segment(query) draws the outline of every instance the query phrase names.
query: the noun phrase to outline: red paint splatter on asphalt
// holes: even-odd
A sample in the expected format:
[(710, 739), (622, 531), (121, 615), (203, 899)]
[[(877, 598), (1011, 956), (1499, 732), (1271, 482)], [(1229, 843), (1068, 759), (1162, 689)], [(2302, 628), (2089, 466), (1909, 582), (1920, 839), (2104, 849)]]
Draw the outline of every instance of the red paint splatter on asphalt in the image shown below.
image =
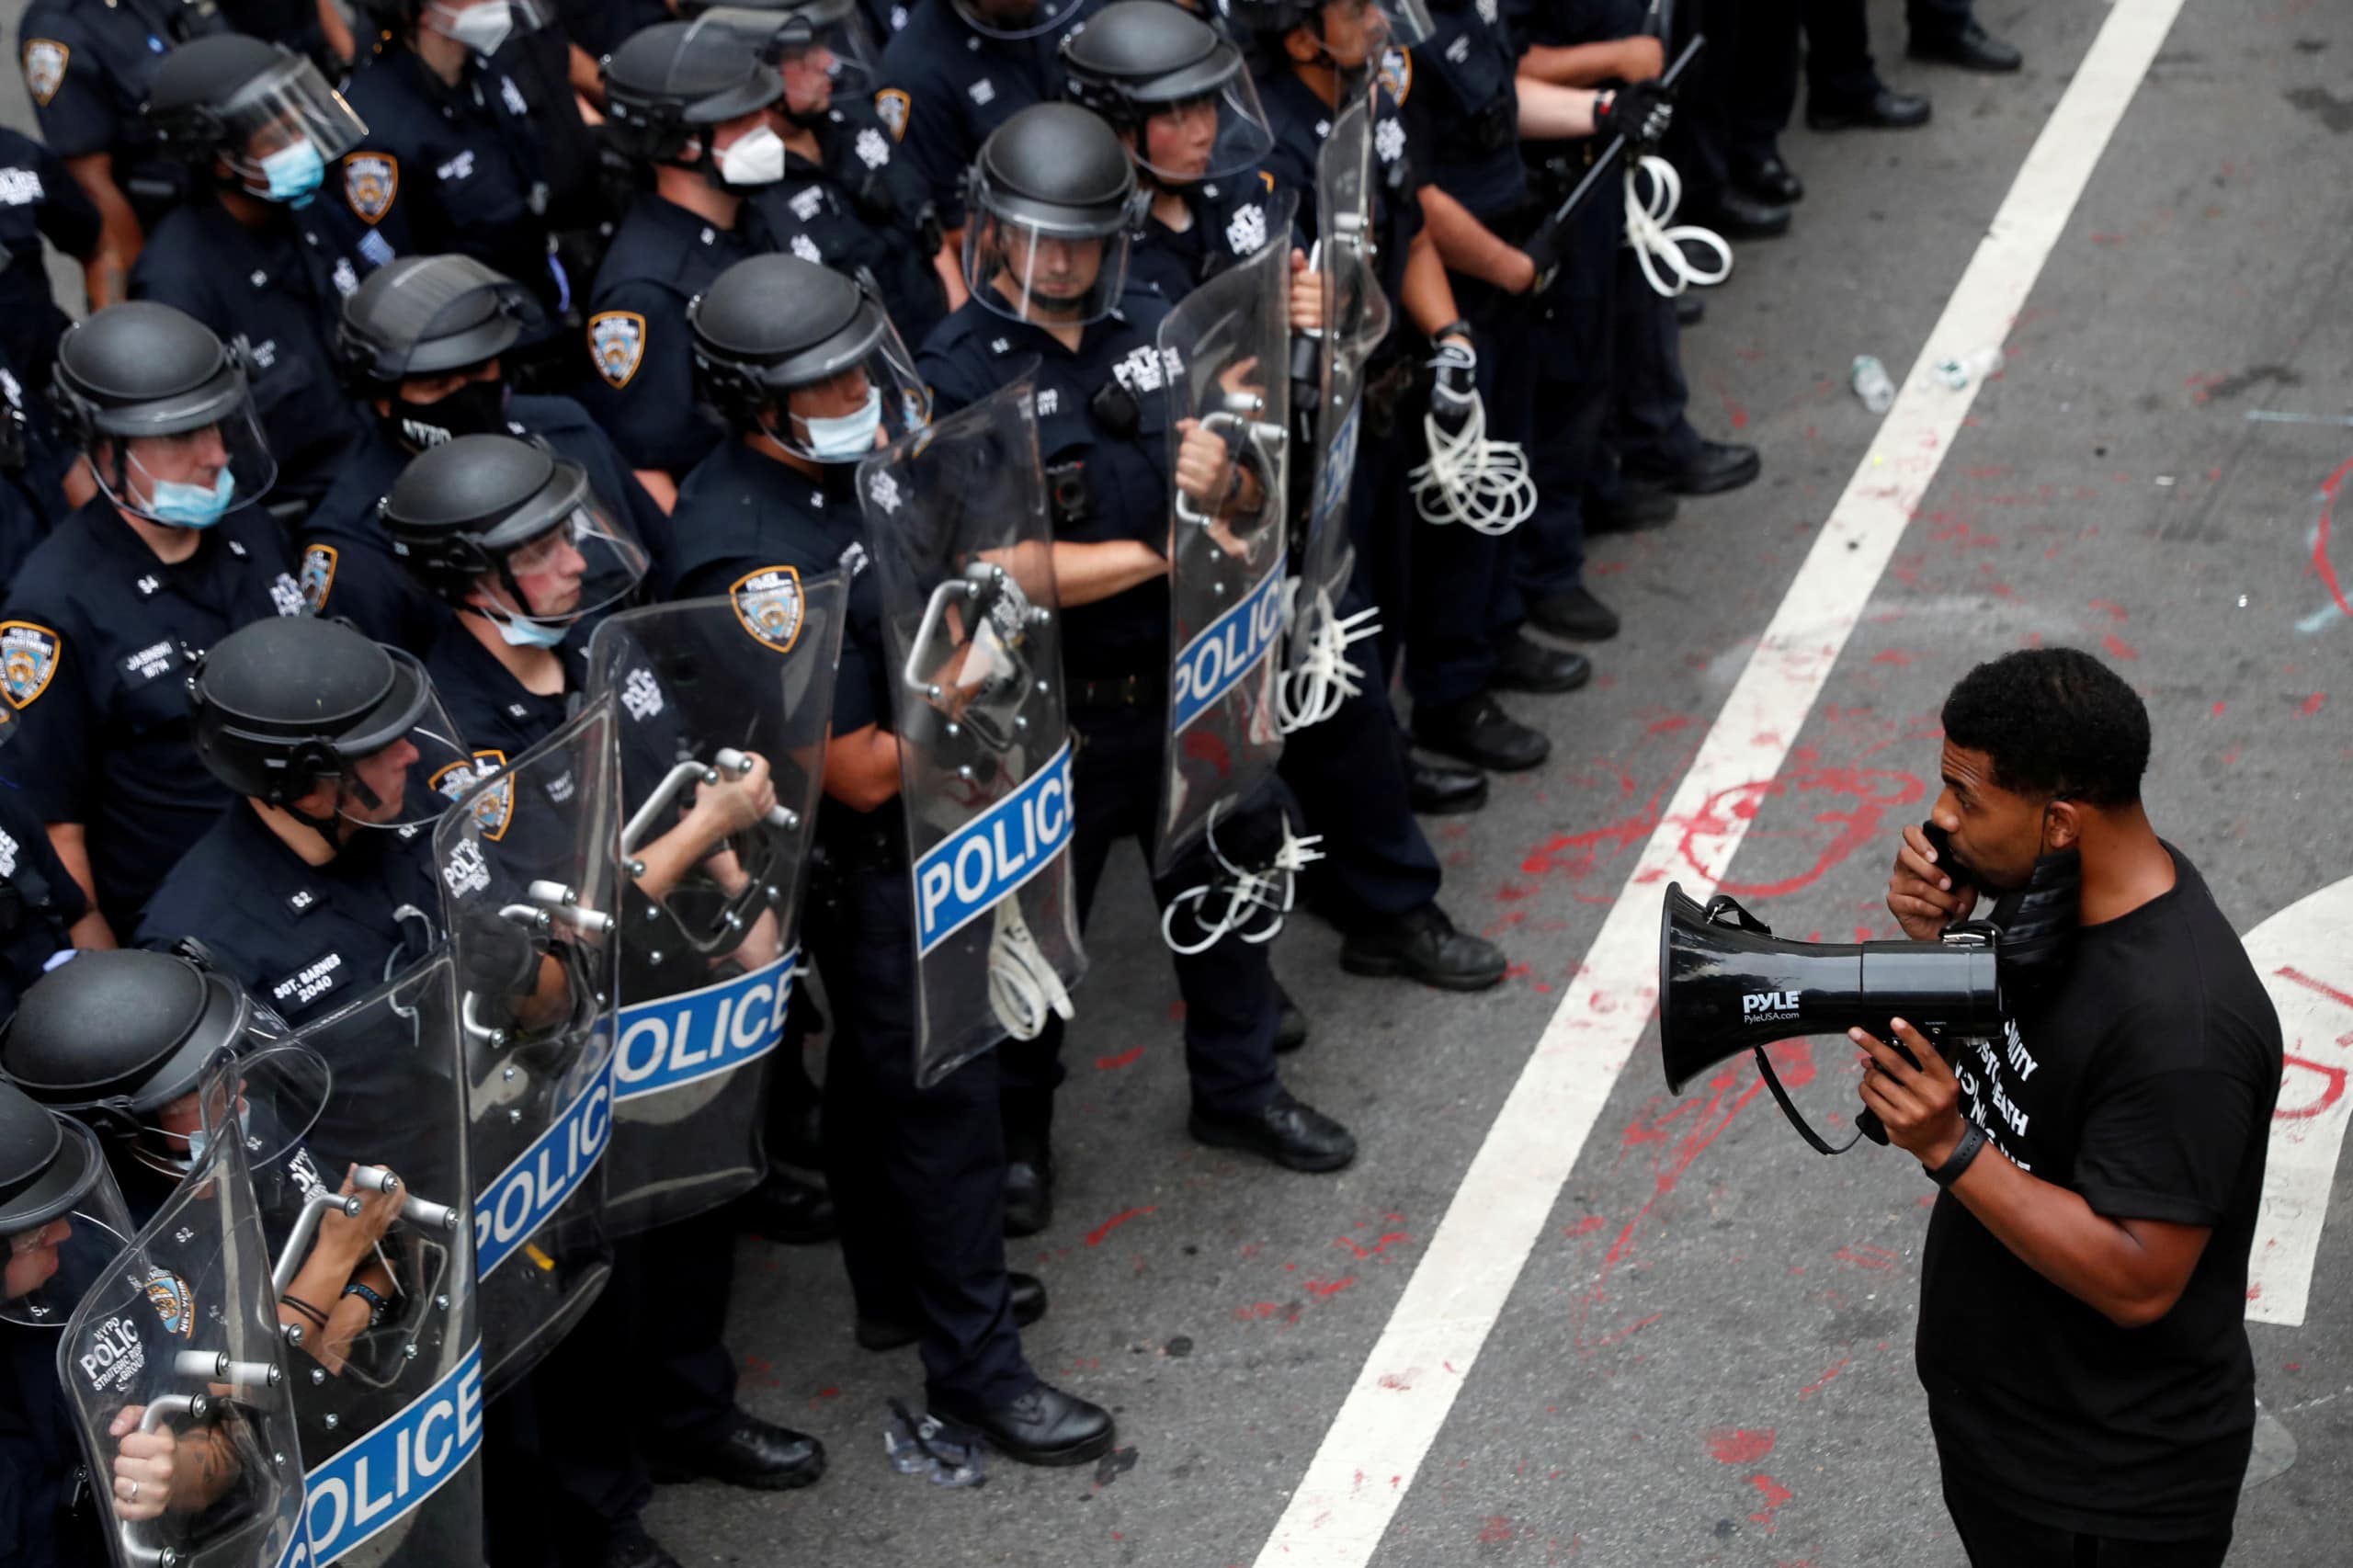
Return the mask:
[(1802, 1386), (1797, 1398), (1803, 1400), (1820, 1392), (1850, 1365), (1851, 1358), (1843, 1358), (1824, 1370), (1813, 1382)]
[(1895, 1255), (1882, 1248), (1867, 1244), (1858, 1244), (1855, 1247), (1842, 1246), (1832, 1255), (1835, 1259), (1847, 1262), (1864, 1268), (1877, 1270), (1888, 1270), (1895, 1267), (1898, 1260)]
[(1769, 1453), (1775, 1445), (1777, 1429), (1768, 1427), (1764, 1429), (1719, 1428), (1710, 1432), (1707, 1437), (1709, 1451), (1718, 1462), (1729, 1465), (1751, 1465)]
[(1093, 1230), (1086, 1236), (1086, 1244), (1089, 1247), (1097, 1246), (1114, 1230), (1132, 1220), (1156, 1211), (1156, 1205), (1131, 1209), (1114, 1216)]
[(1563, 1233), (1568, 1237), (1586, 1234), (1603, 1228), (1607, 1222), (1604, 1217), (1598, 1214), (1588, 1214), (1574, 1225), (1564, 1227)]
[(2301, 706), (2298, 711), (2300, 717), (2308, 717), (2319, 712), (2325, 699), (2325, 692), (2313, 691)]
[(1335, 1281), (1308, 1280), (1304, 1287), (1309, 1294), (1320, 1298), (1328, 1298), (1350, 1288), (1356, 1281), (1352, 1275)]
[(2104, 637), (2102, 645), (2112, 656), (2124, 661), (2137, 661), (2137, 648), (2111, 631)]
[(2349, 603), (2338, 579), (2331, 559), (2329, 548), (2333, 509), (2339, 492), (2348, 472), (2353, 472), (2353, 459), (2348, 459), (2325, 480), (2321, 487), (2324, 500), (2317, 522), (2313, 554), (2313, 565), (2340, 612), (2353, 619), (2353, 603)]
[(1146, 1047), (1139, 1045), (1124, 1052), (1097, 1058), (1095, 1064), (1098, 1070), (1110, 1071), (1131, 1065), (1144, 1055)]
[(1760, 1474), (1752, 1478), (1752, 1483), (1764, 1497), (1764, 1508), (1748, 1516), (1752, 1522), (1769, 1524), (1774, 1511), (1793, 1497), (1793, 1494), (1767, 1475)]
[(1513, 1539), (1514, 1531), (1506, 1517), (1501, 1515), (1489, 1517), (1477, 1537), (1479, 1543), (1485, 1544), (1506, 1542)]

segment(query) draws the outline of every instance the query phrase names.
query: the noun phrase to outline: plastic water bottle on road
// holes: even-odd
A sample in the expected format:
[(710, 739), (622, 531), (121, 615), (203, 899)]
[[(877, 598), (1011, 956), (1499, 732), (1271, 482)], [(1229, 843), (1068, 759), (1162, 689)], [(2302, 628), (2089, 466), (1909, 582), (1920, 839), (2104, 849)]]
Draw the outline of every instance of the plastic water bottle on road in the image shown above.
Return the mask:
[(1883, 364), (1875, 356), (1864, 355), (1854, 358), (1850, 380), (1853, 390), (1868, 410), (1875, 415), (1886, 414), (1895, 399), (1895, 388)]

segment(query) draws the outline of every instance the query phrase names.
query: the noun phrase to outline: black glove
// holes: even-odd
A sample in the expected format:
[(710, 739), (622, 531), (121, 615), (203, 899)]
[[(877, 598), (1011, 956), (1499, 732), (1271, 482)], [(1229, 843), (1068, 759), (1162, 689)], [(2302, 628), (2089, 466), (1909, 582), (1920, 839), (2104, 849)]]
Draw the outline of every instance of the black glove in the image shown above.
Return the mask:
[(1605, 96), (1597, 103), (1595, 116), (1597, 136), (1623, 135), (1633, 146), (1650, 146), (1661, 140), (1671, 123), (1673, 92), (1654, 80), (1629, 84)]
[(1476, 378), (1477, 354), (1467, 335), (1456, 335), (1435, 340), (1433, 357), (1427, 362), (1432, 373), (1429, 413), (1449, 435), (1459, 433), (1480, 401)]
[(1526, 292), (1527, 297), (1542, 296), (1555, 281), (1565, 258), (1564, 252), (1569, 240), (1568, 225), (1560, 222), (1557, 213), (1549, 213), (1521, 248), (1534, 266), (1534, 278)]
[(468, 908), (460, 917), (455, 945), (463, 988), (497, 1010), (511, 1012), (512, 1001), (537, 989), (540, 949), (531, 935), (491, 908), (479, 906)]

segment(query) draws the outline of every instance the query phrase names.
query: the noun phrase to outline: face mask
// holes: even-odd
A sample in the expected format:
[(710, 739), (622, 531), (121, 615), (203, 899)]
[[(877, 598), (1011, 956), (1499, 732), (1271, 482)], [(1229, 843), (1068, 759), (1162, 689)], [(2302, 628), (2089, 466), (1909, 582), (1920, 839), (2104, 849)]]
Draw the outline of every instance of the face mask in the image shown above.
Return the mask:
[(390, 411), (380, 417), (383, 430), (396, 445), (414, 450), (424, 451), (464, 434), (507, 434), (506, 414), (508, 390), (503, 380), (466, 383), (439, 400), (426, 403), (411, 403), (395, 392), (390, 399)]
[(219, 521), (231, 506), (236, 486), (233, 471), (223, 468), (211, 487), (168, 481), (155, 481), (147, 512), (154, 520), (172, 526), (196, 529), (208, 528)]
[(861, 460), (875, 451), (875, 438), (881, 424), (881, 395), (879, 388), (870, 387), (866, 403), (855, 414), (834, 417), (805, 417), (804, 422), (812, 452), (820, 461), (847, 462)]
[(717, 166), (722, 182), (729, 187), (751, 187), (774, 183), (783, 178), (786, 150), (782, 140), (773, 128), (763, 124), (717, 153)]
[(437, 7), (446, 19), (446, 26), (436, 29), (485, 57), (494, 54), (513, 32), (513, 17), (507, 0), (484, 0), (481, 3), (452, 13), (445, 7)]
[(2026, 1001), (2040, 994), (2063, 975), (2073, 953), (2079, 925), (2082, 874), (2080, 851), (2073, 846), (2039, 854), (2025, 887), (2001, 895), (1987, 917), (2000, 933), (1997, 949), (2002, 983), (2006, 994)]
[(324, 160), (317, 146), (306, 138), (261, 158), (258, 165), (267, 183), (267, 199), (283, 204), (301, 205), (308, 202), (324, 180)]
[(510, 647), (555, 648), (563, 642), (570, 627), (518, 619), (507, 619), (494, 621), (504, 642)]

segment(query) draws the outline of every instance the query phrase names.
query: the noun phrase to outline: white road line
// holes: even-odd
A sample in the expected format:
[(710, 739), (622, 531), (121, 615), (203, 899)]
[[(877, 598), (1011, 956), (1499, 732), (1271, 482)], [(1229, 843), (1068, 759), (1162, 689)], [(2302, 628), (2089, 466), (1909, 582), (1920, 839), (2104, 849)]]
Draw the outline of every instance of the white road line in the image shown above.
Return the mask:
[(2266, 1179), (2251, 1259), (2246, 1319), (2296, 1327), (2305, 1320), (2311, 1280), (2347, 1123), (2353, 1120), (2353, 1095), (2347, 1094), (2348, 1073), (2353, 1073), (2353, 878), (2308, 895), (2268, 919), (2245, 937), (2245, 946), (2279, 1014), (2288, 1059), (2277, 1113), (2270, 1129)]
[[(1256, 1562), (1258, 1568), (1359, 1568), (1370, 1560), (1494, 1325), (1619, 1074), (1640, 1040), (1654, 1005), (1659, 891), (1672, 869), (1704, 899), (1706, 880), (1674, 865), (1681, 828), (1714, 791), (1775, 777), (1973, 400), (1974, 385), (1958, 392), (1924, 385), (1928, 366), (2005, 338), (2180, 6), (2181, 0), (2119, 0), (2013, 183), (1899, 395), (1744, 671), (1473, 1161), (1397, 1307)], [(1724, 838), (1720, 875), (1744, 830), (1736, 818)]]

